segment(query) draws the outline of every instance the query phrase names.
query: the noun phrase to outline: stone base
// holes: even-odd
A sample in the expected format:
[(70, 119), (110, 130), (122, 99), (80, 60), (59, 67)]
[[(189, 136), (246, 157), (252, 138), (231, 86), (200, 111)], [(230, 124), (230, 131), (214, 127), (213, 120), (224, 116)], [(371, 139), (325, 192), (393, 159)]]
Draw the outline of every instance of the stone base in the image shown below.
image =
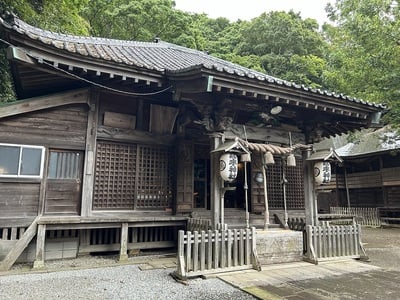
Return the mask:
[(298, 231), (284, 230), (278, 229), (276, 230), (257, 230), (256, 241), (256, 248), (258, 257), (261, 264), (262, 265), (292, 262), (303, 261), (303, 236), (302, 232)]

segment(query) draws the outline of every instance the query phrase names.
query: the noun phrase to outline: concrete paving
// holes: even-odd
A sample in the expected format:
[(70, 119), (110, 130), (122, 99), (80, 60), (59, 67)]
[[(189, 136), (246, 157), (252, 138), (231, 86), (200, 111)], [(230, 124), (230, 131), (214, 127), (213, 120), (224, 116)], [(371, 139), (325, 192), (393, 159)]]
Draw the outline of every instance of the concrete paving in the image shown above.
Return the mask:
[(303, 262), (264, 266), (260, 272), (253, 270), (231, 273), (220, 274), (217, 277), (226, 282), (251, 294), (259, 299), (305, 299), (309, 300), (318, 299), (399, 299), (400, 284), (400, 272), (382, 268), (366, 263), (350, 259), (342, 260), (320, 262), (318, 265)]
[(380, 299), (389, 300), (400, 299), (400, 228), (363, 228), (363, 240), (370, 262), (362, 262), (351, 259), (331, 261), (323, 261), (316, 265), (304, 262), (263, 266), (261, 273), (254, 270), (241, 272), (220, 274), (218, 277), (226, 282), (251, 294), (260, 299), (362, 299), (371, 300)]

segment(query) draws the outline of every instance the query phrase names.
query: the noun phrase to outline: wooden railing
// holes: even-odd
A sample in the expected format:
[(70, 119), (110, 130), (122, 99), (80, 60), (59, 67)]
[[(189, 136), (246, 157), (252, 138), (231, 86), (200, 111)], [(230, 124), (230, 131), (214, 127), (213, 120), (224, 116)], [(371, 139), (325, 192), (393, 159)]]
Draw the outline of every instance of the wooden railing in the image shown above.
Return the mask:
[(187, 222), (187, 231), (207, 231), (211, 229), (211, 221), (210, 219), (198, 218), (189, 218)]
[(361, 225), (324, 226), (318, 226), (306, 225), (306, 237), (305, 241), (307, 245), (305, 254), (306, 260), (317, 264), (319, 259), (346, 257), (368, 259), (367, 257), (361, 241)]
[(256, 252), (256, 235), (255, 226), (250, 229), (242, 229), (206, 231), (198, 232), (185, 231), (180, 230), (178, 236), (178, 250), (177, 259), (178, 263), (177, 270), (173, 273), (178, 277), (184, 279), (192, 277), (229, 271), (251, 269), (261, 269)]
[(381, 220), (379, 214), (379, 212), (377, 208), (358, 207), (330, 207), (330, 213), (335, 214), (347, 215), (352, 216), (356, 216), (356, 220), (357, 224), (364, 226), (377, 227), (381, 227)]

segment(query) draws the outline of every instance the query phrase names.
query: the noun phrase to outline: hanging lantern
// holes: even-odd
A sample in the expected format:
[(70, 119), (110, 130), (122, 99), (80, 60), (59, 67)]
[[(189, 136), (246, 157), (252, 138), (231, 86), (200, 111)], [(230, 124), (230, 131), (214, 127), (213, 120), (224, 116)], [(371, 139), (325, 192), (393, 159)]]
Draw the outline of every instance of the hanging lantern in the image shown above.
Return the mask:
[(295, 157), (293, 153), (292, 153), (288, 155), (287, 160), (287, 166), (290, 167), (296, 167), (296, 161)]
[(264, 163), (267, 165), (275, 164), (274, 158), (272, 152), (268, 151), (264, 154)]
[(329, 162), (325, 161), (321, 162), (319, 162), (315, 163), (314, 168), (314, 178), (316, 183), (319, 184), (329, 183), (331, 179), (331, 166)]
[(220, 174), (223, 180), (230, 182), (236, 179), (238, 171), (238, 158), (236, 154), (230, 153), (226, 153), (220, 156)]

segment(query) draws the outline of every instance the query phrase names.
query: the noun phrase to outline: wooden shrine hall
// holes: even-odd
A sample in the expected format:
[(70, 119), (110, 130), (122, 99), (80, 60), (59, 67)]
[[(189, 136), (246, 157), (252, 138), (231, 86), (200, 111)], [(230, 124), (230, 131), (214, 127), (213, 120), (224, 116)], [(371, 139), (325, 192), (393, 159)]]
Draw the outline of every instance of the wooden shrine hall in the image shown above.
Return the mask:
[(176, 247), (177, 231), (187, 228), (188, 219), (195, 217), (209, 220), (212, 229), (227, 223), (228, 228), (255, 226), (261, 228), (286, 225), (289, 218), (302, 215), (308, 224), (313, 224), (317, 210), (313, 193), (314, 185), (312, 162), (305, 160), (312, 152), (311, 144), (323, 138), (378, 124), (385, 106), (282, 80), (217, 58), (202, 52), (157, 40), (153, 42), (127, 41), (55, 33), (31, 26), (13, 15), (7, 14), (0, 17), (0, 38), (7, 51), (18, 101), (0, 106), (0, 257), (2, 269), (7, 269), (16, 261), (34, 261), (38, 267), (47, 259), (65, 258), (91, 252), (120, 251), (122, 258), (128, 256), (128, 251)]

